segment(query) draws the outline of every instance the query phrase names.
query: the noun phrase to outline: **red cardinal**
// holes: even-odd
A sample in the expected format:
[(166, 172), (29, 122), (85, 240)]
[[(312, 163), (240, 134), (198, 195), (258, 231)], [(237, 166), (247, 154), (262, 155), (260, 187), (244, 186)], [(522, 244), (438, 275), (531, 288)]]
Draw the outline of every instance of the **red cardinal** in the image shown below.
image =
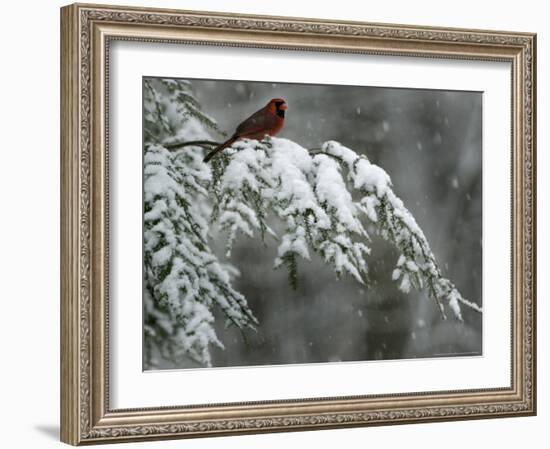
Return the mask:
[(273, 136), (279, 133), (282, 129), (284, 125), (284, 118), (287, 105), (284, 99), (276, 98), (270, 101), (266, 106), (253, 114), (241, 123), (238, 126), (232, 137), (218, 146), (205, 156), (204, 162), (208, 162), (215, 154), (230, 146), (236, 141), (244, 138), (249, 139), (262, 140), (267, 135)]

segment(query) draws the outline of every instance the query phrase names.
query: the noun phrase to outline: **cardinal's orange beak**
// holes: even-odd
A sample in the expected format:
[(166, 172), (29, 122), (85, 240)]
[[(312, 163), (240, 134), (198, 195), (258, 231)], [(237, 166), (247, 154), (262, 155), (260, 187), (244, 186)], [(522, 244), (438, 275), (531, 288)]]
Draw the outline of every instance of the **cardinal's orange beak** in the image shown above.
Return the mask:
[(284, 103), (280, 105), (279, 108), (280, 109), (284, 111), (285, 109), (286, 111), (288, 107), (286, 103)]

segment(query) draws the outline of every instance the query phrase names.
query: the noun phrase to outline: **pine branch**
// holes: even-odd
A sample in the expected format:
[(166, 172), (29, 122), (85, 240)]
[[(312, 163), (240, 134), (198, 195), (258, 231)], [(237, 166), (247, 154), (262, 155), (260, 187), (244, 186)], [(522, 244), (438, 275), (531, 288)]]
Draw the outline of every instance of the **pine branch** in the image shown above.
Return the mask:
[(170, 143), (163, 143), (163, 147), (171, 151), (177, 150), (185, 147), (194, 146), (209, 147), (213, 146), (217, 146), (221, 144), (220, 142), (216, 142), (209, 140), (197, 140), (193, 141), (182, 142)]
[[(163, 147), (171, 151), (191, 146), (200, 146), (205, 147), (218, 146), (222, 144), (222, 142), (217, 142), (209, 140), (196, 140), (192, 141), (188, 141), (171, 143), (162, 143)], [(323, 152), (321, 147), (315, 147), (308, 150), (311, 155), (321, 154), (325, 154), (337, 160), (339, 160), (337, 157)]]
[[(402, 254), (392, 276), (404, 293), (408, 293), (411, 286), (420, 289), (427, 288), (430, 297), (434, 299), (442, 318), (446, 320), (444, 299), (458, 320), (462, 320), (459, 303), (481, 313), (480, 307), (462, 297), (454, 285), (443, 277), (426, 238), (413, 217), (393, 191), (390, 179), (386, 172), (359, 155), (335, 142), (327, 142), (320, 148), (306, 149), (286, 139), (267, 138), (263, 142), (239, 141), (227, 150), (216, 180), (215, 208), (223, 229), (228, 233), (228, 255), (238, 234), (254, 237), (254, 230), (261, 234), (263, 228), (268, 226), (265, 214), (256, 211), (269, 211), (285, 225), (274, 267), (287, 266), (293, 288), (297, 283), (298, 258), (309, 260), (311, 252), (317, 252), (325, 262), (333, 267), (337, 277), (347, 273), (361, 283), (367, 283), (367, 262), (369, 237), (360, 219), (363, 215), (375, 226), (377, 233), (394, 245)], [(357, 202), (351, 195), (352, 190), (362, 195)]]
[[(252, 328), (258, 323), (242, 294), (233, 288), (232, 279), (239, 273), (228, 264), (222, 264), (208, 243), (209, 217), (209, 189), (212, 179), (211, 167), (203, 163), (203, 151), (198, 147), (209, 148), (217, 143), (212, 141), (207, 129), (218, 131), (214, 121), (201, 113), (199, 104), (193, 96), (188, 83), (163, 79), (146, 79), (144, 83), (144, 129), (147, 140), (144, 144), (144, 341), (146, 367), (156, 366), (156, 355), (180, 366), (186, 358), (207, 366), (211, 365), (211, 346), (224, 347), (215, 330), (213, 308), (219, 308), (225, 316), (228, 324), (235, 326), (241, 331)], [(163, 142), (181, 140), (185, 136), (191, 136), (183, 142), (168, 144)]]

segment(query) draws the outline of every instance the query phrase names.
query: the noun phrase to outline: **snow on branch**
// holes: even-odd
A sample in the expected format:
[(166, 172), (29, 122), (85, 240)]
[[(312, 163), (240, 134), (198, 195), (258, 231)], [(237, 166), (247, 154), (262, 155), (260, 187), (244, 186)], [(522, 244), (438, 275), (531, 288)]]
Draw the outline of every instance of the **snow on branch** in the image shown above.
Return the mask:
[(223, 347), (213, 328), (214, 318), (210, 310), (215, 305), (221, 308), (230, 323), (242, 328), (251, 327), (257, 323), (243, 296), (232, 288), (227, 267), (223, 266), (209, 247), (207, 236), (209, 211), (205, 203), (208, 193), (205, 187), (211, 178), (210, 170), (203, 164), (201, 151), (187, 151), (183, 154), (173, 153), (161, 146), (153, 145), (148, 148), (145, 155), (144, 189), (145, 193), (144, 227), (145, 253), (145, 275), (150, 296), (167, 312), (172, 321), (180, 325), (173, 335), (183, 350), (201, 363), (210, 364), (209, 344)]
[(242, 140), (234, 144), (224, 157), (217, 160), (215, 170), (221, 175), (214, 177), (212, 188), (216, 202), (213, 217), (228, 234), (227, 247), (228, 256), (237, 235), (243, 234), (253, 238), (255, 232), (274, 234), (267, 221), (267, 210), (284, 224), (284, 231), (280, 237), (275, 267), (287, 265), (291, 283), (296, 285), (298, 259), (309, 260), (311, 252), (317, 252), (326, 263), (332, 266), (337, 276), (347, 273), (360, 283), (366, 283), (368, 273), (369, 237), (363, 222), (372, 222), (380, 236), (394, 245), (401, 254), (391, 277), (405, 294), (413, 287), (420, 289), (426, 288), (445, 319), (445, 304), (449, 307), (457, 319), (462, 320), (461, 305), (482, 312), (478, 305), (464, 298), (451, 281), (443, 277), (425, 236), (412, 215), (393, 191), (390, 177), (382, 168), (370, 163), (368, 159), (334, 141), (327, 142), (314, 154), (292, 141), (279, 138), (267, 138), (262, 142)]

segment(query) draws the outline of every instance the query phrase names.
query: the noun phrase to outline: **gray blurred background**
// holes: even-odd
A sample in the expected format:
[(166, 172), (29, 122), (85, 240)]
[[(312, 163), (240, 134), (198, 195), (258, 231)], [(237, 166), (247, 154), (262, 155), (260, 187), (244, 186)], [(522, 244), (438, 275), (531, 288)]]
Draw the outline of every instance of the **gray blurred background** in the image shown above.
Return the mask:
[[(365, 155), (388, 172), (393, 182), (396, 194), (401, 197), (425, 233), (444, 275), (454, 282), (464, 297), (482, 304), (482, 93), (474, 92), (226, 81), (190, 80), (205, 112), (214, 118), (230, 134), (240, 122), (276, 96), (286, 99), (288, 106), (284, 129), (279, 136), (290, 139), (307, 148), (319, 147), (325, 140), (335, 140)], [(272, 269), (277, 247), (277, 242), (267, 240), (266, 248), (259, 239), (239, 238), (230, 261), (242, 272), (234, 285), (247, 299), (260, 324), (256, 333), (248, 331), (245, 339), (237, 329), (224, 329), (223, 315), (217, 314), (218, 334), (226, 350), (213, 349), (213, 366), (230, 366), (480, 355), (482, 350), (482, 316), (463, 307), (464, 324), (456, 321), (450, 313), (448, 321), (442, 321), (433, 300), (424, 292), (401, 293), (390, 278), (399, 254), (390, 245), (374, 235), (370, 259), (370, 277), (373, 282), (368, 290), (348, 276), (336, 281), (334, 272), (318, 260), (299, 262), (298, 290), (290, 288), (286, 269)], [(214, 243), (223, 261), (223, 235), (218, 235)], [(188, 365), (175, 367), (167, 362), (166, 368), (197, 367), (190, 360)]]

